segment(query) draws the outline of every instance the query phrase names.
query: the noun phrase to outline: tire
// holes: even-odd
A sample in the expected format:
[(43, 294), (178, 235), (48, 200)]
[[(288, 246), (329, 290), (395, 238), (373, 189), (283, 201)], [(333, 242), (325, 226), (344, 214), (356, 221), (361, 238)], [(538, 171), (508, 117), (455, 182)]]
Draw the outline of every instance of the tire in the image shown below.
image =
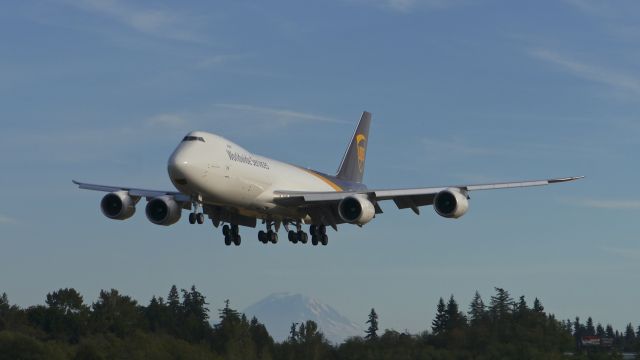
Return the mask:
[(231, 227), (231, 231), (234, 236), (238, 236), (239, 234), (239, 226), (234, 224)]
[(271, 243), (276, 244), (278, 241), (278, 234), (274, 232), (271, 232), (270, 239)]
[(311, 242), (313, 246), (317, 246), (318, 245), (318, 241), (317, 236), (312, 236), (312, 238)]
[(298, 242), (298, 237), (296, 232), (292, 230), (288, 232), (288, 240), (294, 244)]
[(239, 246), (241, 243), (241, 236), (239, 235), (237, 235), (234, 240), (233, 243), (234, 241), (235, 246)]
[(190, 224), (195, 224), (196, 220), (196, 215), (194, 213), (190, 213), (188, 219)]
[(258, 233), (258, 239), (261, 243), (266, 244), (267, 242), (266, 233), (263, 231), (261, 229)]
[(203, 213), (200, 213), (195, 216), (196, 220), (197, 223), (199, 224), (203, 224), (205, 219)]
[(226, 234), (224, 241), (226, 246), (230, 246), (232, 242), (230, 237), (227, 235)]
[(230, 229), (229, 225), (224, 225), (222, 229), (222, 232), (225, 237), (228, 237), (230, 234)]
[(318, 231), (319, 235), (326, 235), (326, 226), (322, 225), (318, 227)]
[(308, 240), (308, 234), (302, 231), (301, 231), (297, 233), (299, 240), (299, 241), (304, 244), (306, 244)]
[(316, 225), (311, 225), (309, 231), (309, 232), (312, 237), (316, 235), (317, 227)]

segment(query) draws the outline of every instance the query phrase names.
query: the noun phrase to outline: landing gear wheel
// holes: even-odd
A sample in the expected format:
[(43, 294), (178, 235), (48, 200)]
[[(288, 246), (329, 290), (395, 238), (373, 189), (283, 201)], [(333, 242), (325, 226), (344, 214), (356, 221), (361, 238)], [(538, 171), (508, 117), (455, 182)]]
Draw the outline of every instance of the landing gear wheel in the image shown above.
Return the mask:
[(225, 237), (228, 237), (230, 234), (230, 229), (229, 225), (224, 225), (222, 229), (222, 232)]
[(227, 235), (226, 234), (224, 241), (226, 246), (230, 246), (232, 242), (231, 237)]
[(297, 236), (298, 241), (299, 241), (304, 244), (306, 244), (308, 240), (308, 234), (302, 231), (298, 231)]
[(263, 231), (262, 230), (258, 232), (258, 239), (261, 243), (266, 244), (268, 240), (267, 238), (267, 234)]
[(317, 229), (318, 235), (326, 235), (326, 226), (324, 225), (319, 225)]
[(271, 243), (276, 244), (278, 241), (278, 234), (272, 231), (268, 231), (268, 239), (269, 239)]
[(295, 244), (298, 242), (298, 233), (296, 233), (296, 232), (292, 230), (288, 232), (288, 237), (289, 241)]
[(241, 243), (241, 237), (240, 235), (236, 235), (233, 242), (236, 245), (234, 246), (239, 246)]
[(311, 225), (309, 231), (309, 232), (312, 237), (316, 235), (317, 230), (317, 226), (315, 225)]
[(199, 214), (195, 215), (195, 219), (198, 224), (203, 224), (205, 219), (203, 213), (197, 213)]
[(313, 246), (317, 246), (318, 244), (318, 240), (317, 236), (312, 236), (312, 238), (311, 242)]
[(328, 244), (328, 237), (325, 233), (325, 235), (322, 235), (320, 241), (324, 247), (325, 246)]
[(195, 224), (196, 220), (196, 214), (194, 213), (190, 213), (189, 216), (189, 223), (191, 224)]

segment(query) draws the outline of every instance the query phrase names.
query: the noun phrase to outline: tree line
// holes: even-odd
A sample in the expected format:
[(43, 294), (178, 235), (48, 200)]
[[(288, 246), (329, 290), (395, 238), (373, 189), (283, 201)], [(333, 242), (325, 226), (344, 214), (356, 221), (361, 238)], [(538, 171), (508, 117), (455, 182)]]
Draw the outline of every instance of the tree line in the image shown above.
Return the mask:
[[(114, 289), (101, 291), (96, 301), (89, 305), (85, 303), (81, 294), (72, 288), (60, 289), (46, 295), (45, 304), (22, 308), (10, 304), (5, 292), (0, 298), (0, 359), (71, 359), (75, 360), (124, 359), (226, 359), (234, 360), (273, 359), (293, 360), (302, 359), (540, 359), (618, 359), (621, 351), (632, 351), (640, 349), (640, 331), (629, 324), (624, 332), (614, 331), (610, 325), (595, 324), (590, 317), (584, 324), (579, 319), (562, 321), (547, 313), (537, 297), (530, 307), (524, 296), (514, 300), (507, 290), (496, 288), (487, 305), (477, 291), (466, 311), (462, 310), (453, 296), (439, 300), (434, 318), (427, 330), (417, 334), (378, 329), (378, 315), (374, 309), (370, 309), (366, 330), (361, 337), (352, 337), (339, 344), (329, 344), (315, 322), (292, 323), (288, 339), (276, 343), (256, 317), (250, 319), (231, 307), (227, 299), (217, 313), (216, 320), (211, 319), (207, 300), (195, 287), (179, 290), (173, 285), (166, 298), (153, 296), (146, 306)], [(612, 339), (612, 347), (605, 349), (583, 347), (581, 343), (584, 336), (598, 336)]]

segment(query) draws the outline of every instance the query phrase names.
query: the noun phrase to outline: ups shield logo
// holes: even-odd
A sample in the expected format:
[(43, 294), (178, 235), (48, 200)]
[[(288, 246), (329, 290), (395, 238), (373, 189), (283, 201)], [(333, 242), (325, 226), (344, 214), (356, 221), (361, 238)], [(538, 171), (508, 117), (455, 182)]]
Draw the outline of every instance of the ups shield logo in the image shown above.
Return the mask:
[(357, 154), (358, 162), (358, 166), (360, 173), (362, 173), (364, 169), (365, 158), (366, 150), (366, 138), (364, 135), (358, 134), (356, 137)]

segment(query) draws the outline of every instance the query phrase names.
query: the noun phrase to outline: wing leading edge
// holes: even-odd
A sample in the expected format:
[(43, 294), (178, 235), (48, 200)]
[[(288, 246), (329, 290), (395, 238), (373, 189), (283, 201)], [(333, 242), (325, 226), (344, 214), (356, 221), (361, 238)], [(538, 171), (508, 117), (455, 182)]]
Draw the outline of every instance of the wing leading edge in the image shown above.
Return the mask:
[(139, 197), (152, 198), (165, 195), (169, 195), (179, 202), (189, 202), (192, 200), (189, 196), (179, 192), (171, 191), (154, 190), (126, 187), (103, 185), (84, 183), (72, 180), (74, 184), (78, 185), (80, 189), (94, 190), (95, 191), (109, 192), (126, 191), (131, 197)]

